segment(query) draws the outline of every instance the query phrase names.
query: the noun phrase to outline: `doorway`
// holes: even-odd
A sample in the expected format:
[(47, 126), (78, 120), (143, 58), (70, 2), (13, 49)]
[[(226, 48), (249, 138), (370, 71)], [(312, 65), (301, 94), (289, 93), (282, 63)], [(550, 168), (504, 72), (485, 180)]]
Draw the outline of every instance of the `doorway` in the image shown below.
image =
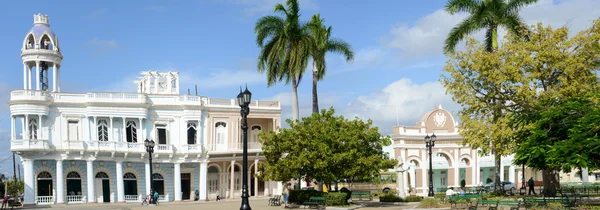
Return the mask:
[(104, 172), (98, 172), (95, 177), (95, 187), (96, 201), (99, 203), (110, 203), (110, 197), (111, 191), (110, 193), (109, 176)]
[(182, 200), (190, 200), (191, 182), (191, 173), (181, 173), (181, 186), (182, 196)]

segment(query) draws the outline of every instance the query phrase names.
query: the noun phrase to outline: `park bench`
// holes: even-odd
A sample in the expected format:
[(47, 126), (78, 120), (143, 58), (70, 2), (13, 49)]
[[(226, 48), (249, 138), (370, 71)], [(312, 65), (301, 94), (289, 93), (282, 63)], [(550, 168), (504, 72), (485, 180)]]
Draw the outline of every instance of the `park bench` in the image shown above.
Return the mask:
[(505, 206), (510, 207), (510, 210), (518, 210), (521, 206), (521, 201), (517, 200), (499, 200), (498, 202), (498, 206)]
[(272, 198), (269, 198), (268, 203), (269, 201), (269, 206), (280, 206), (281, 204), (281, 195), (276, 195)]
[(14, 207), (21, 208), (23, 207), (21, 202), (20, 201), (13, 198), (9, 199), (7, 203), (8, 203), (8, 207), (11, 207), (12, 210)]
[(451, 208), (454, 209), (469, 209), (471, 206), (471, 199), (474, 198), (480, 198), (481, 196), (482, 195), (472, 194), (465, 194), (461, 195), (456, 195), (450, 196), (449, 195), (448, 200), (451, 205)]
[(497, 210), (498, 204), (498, 200), (477, 200), (477, 201), (474, 206), (470, 206), (469, 209), (472, 210), (477, 210), (479, 206), (486, 207), (488, 207), (489, 210)]
[(371, 201), (373, 200), (373, 196), (367, 191), (352, 191), (351, 198), (359, 198), (357, 199), (362, 200), (363, 198), (368, 199)]
[(549, 203), (560, 203), (566, 208), (573, 207), (573, 205), (568, 198), (560, 197), (545, 197), (541, 198), (525, 198), (524, 201), (524, 205), (526, 209), (529, 209), (534, 207), (538, 207), (545, 206)]
[(301, 204), (306, 208), (306, 207), (313, 208), (321, 209), (325, 209), (325, 198), (323, 197), (311, 196), (313, 197), (310, 197), (309, 201), (306, 201)]

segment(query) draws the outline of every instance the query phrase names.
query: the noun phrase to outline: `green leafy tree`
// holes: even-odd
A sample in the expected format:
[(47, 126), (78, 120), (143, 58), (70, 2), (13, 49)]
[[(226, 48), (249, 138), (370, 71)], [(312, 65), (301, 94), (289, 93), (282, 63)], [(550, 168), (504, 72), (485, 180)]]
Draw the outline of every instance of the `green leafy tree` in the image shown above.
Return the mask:
[(7, 193), (12, 196), (15, 197), (19, 195), (19, 193), (24, 192), (24, 181), (22, 180), (13, 179), (12, 181), (7, 181)]
[(372, 121), (364, 122), (358, 119), (350, 120), (346, 119), (342, 116), (335, 116), (334, 108), (323, 110), (319, 113), (315, 113), (298, 121), (287, 120), (291, 127), (280, 129), (278, 133), (273, 131), (261, 132), (260, 137), (263, 153), (268, 160), (260, 165), (263, 170), (262, 176), (266, 179), (284, 181), (299, 177), (310, 177), (320, 182), (329, 183), (340, 179), (359, 180), (369, 179), (375, 175), (378, 175), (380, 170), (394, 167), (396, 161), (388, 157), (383, 151), (383, 147), (391, 144), (390, 138), (379, 135), (378, 127), (372, 127)]
[(313, 112), (319, 112), (318, 99), (317, 83), (325, 78), (326, 71), (326, 54), (329, 52), (335, 52), (344, 55), (346, 61), (352, 61), (354, 58), (354, 54), (349, 44), (343, 40), (331, 37), (332, 30), (332, 26), (326, 27), (324, 24), (324, 19), (321, 19), (320, 14), (316, 14), (312, 16), (311, 22), (310, 32), (313, 39), (313, 46), (311, 51), (311, 55), (313, 59), (312, 86), (312, 95), (313, 101), (312, 108)]
[(450, 14), (455, 14), (461, 12), (466, 12), (470, 15), (451, 30), (445, 41), (444, 51), (447, 53), (453, 53), (457, 44), (464, 39), (470, 34), (474, 33), (482, 29), (486, 29), (485, 40), (485, 46), (486, 50), (492, 52), (498, 49), (498, 28), (502, 26), (513, 33), (520, 36), (525, 36), (524, 29), (525, 24), (518, 13), (521, 8), (527, 5), (537, 2), (537, 0), (449, 0), (445, 8)]
[[(520, 127), (514, 128), (510, 123), (513, 115), (529, 113), (546, 107), (540, 107), (536, 102), (546, 98), (562, 99), (583, 94), (595, 89), (597, 78), (595, 74), (596, 62), (600, 55), (598, 44), (600, 40), (600, 25), (597, 21), (592, 27), (579, 33), (575, 37), (569, 38), (567, 28), (552, 29), (538, 24), (524, 39), (520, 34), (508, 33), (507, 42), (494, 53), (487, 51), (485, 46), (472, 39), (467, 42), (467, 51), (454, 53), (444, 70), (448, 75), (442, 75), (442, 82), (455, 101), (462, 105), (463, 109), (459, 112), (461, 133), (465, 138), (465, 142), (474, 148), (481, 148), (485, 152), (490, 150), (490, 145), (495, 145), (497, 156), (511, 154), (517, 147), (525, 147), (520, 145), (515, 132), (519, 132)], [(556, 186), (552, 183), (557, 183), (558, 177), (556, 168), (545, 167), (540, 169), (544, 172), (544, 187), (549, 194)]]
[(312, 45), (312, 40), (309, 29), (309, 23), (300, 21), (299, 6), (298, 0), (287, 0), (286, 4), (287, 8), (280, 4), (275, 5), (274, 11), (283, 15), (283, 17), (277, 16), (266, 16), (259, 19), (255, 25), (256, 41), (261, 50), (258, 57), (258, 71), (267, 75), (268, 86), (272, 86), (279, 82), (285, 81), (286, 85), (291, 83), (292, 89), (292, 119), (295, 120), (299, 119), (299, 113), (297, 89), (300, 83), (309, 60), (310, 56), (310, 49)]

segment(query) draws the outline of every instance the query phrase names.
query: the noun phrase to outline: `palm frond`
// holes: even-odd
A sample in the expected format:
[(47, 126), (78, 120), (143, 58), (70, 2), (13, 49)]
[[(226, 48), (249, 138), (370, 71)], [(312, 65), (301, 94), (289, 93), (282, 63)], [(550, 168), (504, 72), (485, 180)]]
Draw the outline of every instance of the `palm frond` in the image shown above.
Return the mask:
[(506, 6), (506, 10), (505, 11), (509, 13), (517, 13), (521, 8), (526, 6), (532, 4), (536, 3), (538, 0), (509, 0)]
[(468, 35), (482, 28), (482, 24), (480, 22), (480, 15), (472, 15), (468, 17), (452, 29), (449, 34), (445, 41), (444, 52), (447, 53), (454, 53), (456, 45)]
[(274, 8), (274, 12), (277, 13), (279, 12), (280, 13), (284, 15), (287, 15), (288, 13), (286, 9), (283, 5), (279, 3), (280, 4), (276, 4)]
[(529, 30), (522, 18), (516, 13), (511, 13), (500, 20), (501, 24), (508, 30), (520, 37), (526, 39), (524, 40), (529, 40)]
[(260, 18), (257, 22), (255, 26), (255, 32), (257, 36), (256, 41), (258, 46), (262, 47), (266, 38), (268, 37), (275, 36), (279, 34), (282, 34), (284, 29), (284, 21), (281, 17), (275, 16), (267, 16)]
[(450, 0), (445, 7), (446, 11), (451, 14), (455, 14), (460, 12), (464, 12), (473, 13), (480, 4), (480, 3), (475, 0)]
[(354, 59), (354, 54), (349, 43), (337, 38), (330, 38), (328, 42), (327, 47), (327, 51), (339, 53), (345, 56), (346, 61), (353, 61)]

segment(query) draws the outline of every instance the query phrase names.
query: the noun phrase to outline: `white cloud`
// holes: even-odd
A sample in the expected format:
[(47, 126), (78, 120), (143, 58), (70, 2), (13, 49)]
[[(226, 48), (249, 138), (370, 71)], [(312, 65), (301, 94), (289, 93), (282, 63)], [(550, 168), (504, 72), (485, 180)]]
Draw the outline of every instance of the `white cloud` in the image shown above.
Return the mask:
[(407, 78), (403, 78), (390, 84), (386, 87), (367, 95), (360, 96), (346, 105), (343, 114), (347, 116), (357, 116), (362, 119), (372, 119), (375, 124), (387, 129), (396, 124), (397, 119), (401, 125), (413, 125), (427, 112), (433, 109), (434, 106), (440, 104), (446, 109), (452, 112), (457, 110), (461, 107), (453, 101), (451, 96), (445, 94), (445, 88), (438, 82), (428, 82), (421, 84), (416, 84)]
[[(468, 15), (464, 14), (450, 15), (442, 9), (440, 9), (417, 20), (414, 24), (402, 23), (391, 29), (390, 34), (383, 39), (386, 41), (386, 46), (398, 50), (403, 57), (414, 58), (441, 55), (445, 39), (450, 30), (463, 19)], [(573, 33), (591, 26), (591, 21), (600, 17), (600, 1), (594, 0), (567, 0), (561, 1), (545, 0), (541, 0), (537, 3), (524, 8), (519, 12), (528, 25), (535, 24), (541, 21), (545, 25), (550, 25), (554, 27), (561, 27), (567, 25)], [(483, 36), (483, 30), (473, 35), (480, 40)]]
[(199, 74), (194, 71), (180, 71), (180, 86), (184, 86), (186, 85), (190, 86), (197, 85), (199, 89), (211, 89), (225, 87), (238, 86), (246, 84), (266, 83), (266, 77), (258, 72), (249, 70), (240, 70), (236, 71), (228, 70), (212, 70), (207, 74)]
[[(397, 119), (400, 125), (412, 126), (427, 112), (433, 109), (434, 106), (441, 104), (443, 108), (451, 112), (459, 110), (460, 106), (452, 101), (451, 96), (445, 94), (445, 88), (438, 82), (428, 82), (421, 84), (415, 84), (409, 79), (403, 78), (390, 84), (386, 87), (366, 95), (359, 96), (345, 104), (338, 103), (344, 98), (343, 94), (330, 92), (319, 93), (319, 100), (320, 109), (328, 108), (332, 106), (336, 109), (336, 113), (343, 115), (348, 118), (352, 118), (356, 116), (364, 120), (371, 119), (375, 125), (380, 127), (380, 131), (385, 132), (389, 132), (392, 126), (396, 125)], [(282, 108), (282, 119), (291, 118), (291, 110), (292, 96), (290, 92), (283, 92), (262, 100), (273, 100), (280, 101)], [(300, 117), (311, 115), (312, 110), (312, 99), (310, 94), (302, 95), (299, 96)], [(284, 122), (282, 126), (287, 127)]]

